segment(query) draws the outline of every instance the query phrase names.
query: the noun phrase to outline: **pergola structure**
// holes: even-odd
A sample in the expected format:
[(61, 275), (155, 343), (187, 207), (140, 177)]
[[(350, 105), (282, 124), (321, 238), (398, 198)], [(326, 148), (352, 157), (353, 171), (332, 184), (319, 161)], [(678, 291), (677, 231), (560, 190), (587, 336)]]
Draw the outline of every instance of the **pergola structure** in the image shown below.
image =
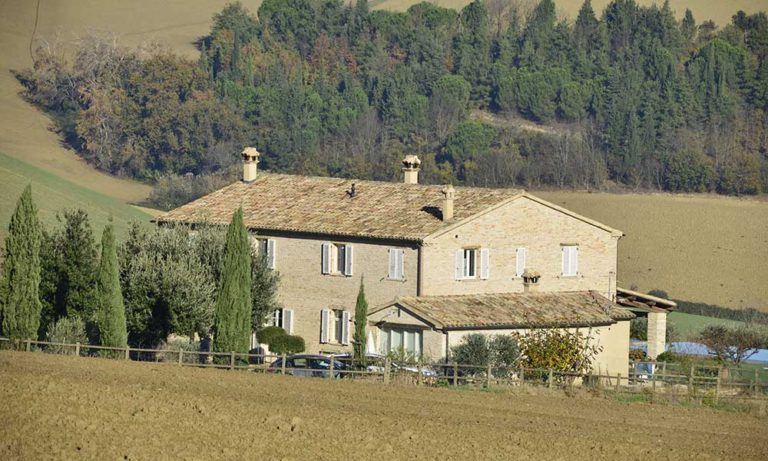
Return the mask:
[(674, 301), (644, 293), (618, 287), (617, 286), (616, 303), (634, 313), (639, 317), (647, 317), (647, 354), (650, 359), (655, 359), (657, 356), (665, 351), (666, 341), (666, 334), (667, 314), (675, 309), (677, 305)]

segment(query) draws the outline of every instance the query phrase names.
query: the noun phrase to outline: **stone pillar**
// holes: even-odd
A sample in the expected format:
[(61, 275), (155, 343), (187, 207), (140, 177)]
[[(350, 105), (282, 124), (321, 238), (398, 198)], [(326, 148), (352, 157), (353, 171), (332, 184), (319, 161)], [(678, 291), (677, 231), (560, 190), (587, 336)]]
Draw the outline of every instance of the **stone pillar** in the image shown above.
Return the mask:
[(647, 332), (647, 354), (650, 359), (655, 359), (657, 356), (665, 351), (666, 339), (666, 330), (667, 312), (661, 313), (652, 312), (648, 313)]

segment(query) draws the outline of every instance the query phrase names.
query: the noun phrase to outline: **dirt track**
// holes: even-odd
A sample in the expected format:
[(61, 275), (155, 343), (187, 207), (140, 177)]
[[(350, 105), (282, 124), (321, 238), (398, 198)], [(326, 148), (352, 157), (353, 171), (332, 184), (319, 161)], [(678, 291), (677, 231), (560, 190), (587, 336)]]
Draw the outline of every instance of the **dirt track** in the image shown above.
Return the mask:
[(266, 459), (392, 459), (479, 458), (516, 459), (533, 456), (546, 459), (582, 458), (631, 459), (768, 459), (768, 429), (766, 419), (707, 409), (620, 403), (602, 398), (531, 395), (390, 386), (369, 383), (337, 382), (215, 370), (196, 369), (92, 359), (5, 352), (0, 353), (0, 459), (90, 458), (113, 459), (209, 459), (213, 458)]

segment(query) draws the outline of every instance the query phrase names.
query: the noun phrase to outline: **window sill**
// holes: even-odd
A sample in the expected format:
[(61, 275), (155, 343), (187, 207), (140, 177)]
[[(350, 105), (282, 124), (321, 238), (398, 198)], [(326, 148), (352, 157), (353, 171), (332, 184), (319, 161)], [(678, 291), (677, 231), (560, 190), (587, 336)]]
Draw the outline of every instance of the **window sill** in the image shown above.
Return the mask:
[(394, 282), (400, 282), (402, 283), (407, 282), (407, 279), (405, 278), (398, 279), (385, 277), (387, 278), (384, 278), (385, 281)]
[(473, 278), (465, 278), (456, 280), (456, 281), (461, 282), (471, 282), (469, 283), (478, 282), (485, 282), (489, 280), (490, 279), (484, 279), (477, 277)]
[(582, 274), (578, 273), (575, 275), (560, 275), (556, 277), (559, 279), (574, 279), (581, 278), (585, 277)]

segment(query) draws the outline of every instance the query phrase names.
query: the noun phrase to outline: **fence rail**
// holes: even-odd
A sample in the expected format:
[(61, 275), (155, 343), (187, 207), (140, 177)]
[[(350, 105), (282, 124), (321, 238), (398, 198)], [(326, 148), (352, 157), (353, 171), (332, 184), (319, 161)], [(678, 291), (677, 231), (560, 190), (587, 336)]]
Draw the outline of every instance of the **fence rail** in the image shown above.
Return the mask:
[(716, 403), (721, 399), (764, 399), (768, 393), (768, 380), (761, 380), (757, 368), (750, 374), (739, 368), (733, 368), (692, 365), (684, 367), (677, 363), (636, 362), (631, 364), (626, 374), (580, 373), (518, 367), (481, 366), (449, 362), (439, 363), (419, 363), (408, 365), (394, 362), (387, 358), (368, 359), (366, 364), (355, 363), (348, 357), (317, 356), (316, 362), (304, 363), (301, 367), (288, 363), (286, 355), (204, 351), (123, 347), (119, 348), (77, 343), (60, 343), (30, 340), (12, 340), (0, 337), (0, 349), (12, 349), (30, 352), (40, 352), (174, 365), (317, 377), (332, 379), (349, 379), (417, 385), (466, 387), (539, 386), (549, 388), (572, 388), (576, 386), (599, 388), (617, 393), (644, 394), (652, 401), (658, 396), (683, 396), (697, 400), (710, 399)]

